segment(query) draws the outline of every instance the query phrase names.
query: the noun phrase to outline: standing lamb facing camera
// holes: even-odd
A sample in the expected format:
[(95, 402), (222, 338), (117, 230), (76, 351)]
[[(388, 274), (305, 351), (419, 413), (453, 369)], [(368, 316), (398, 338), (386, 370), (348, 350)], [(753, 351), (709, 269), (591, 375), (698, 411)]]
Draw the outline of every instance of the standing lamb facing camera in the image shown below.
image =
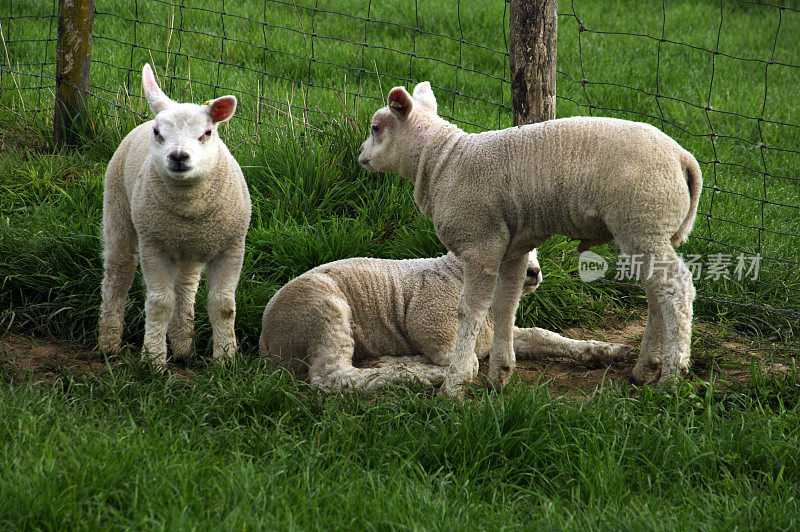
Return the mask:
[(675, 141), (651, 125), (609, 118), (575, 117), (470, 135), (438, 116), (436, 100), (428, 82), (417, 84), (411, 96), (402, 86), (391, 89), (387, 106), (373, 114), (370, 137), (360, 147), (359, 161), (367, 170), (398, 173), (414, 184), (414, 198), (421, 211), (433, 221), (438, 238), (464, 262), (464, 288), (458, 303), (459, 324), (453, 357), (442, 391), (449, 395), (458, 395), (458, 384), (475, 377), (474, 347), (480, 326), (491, 304), (494, 315), (494, 337), (490, 352), (489, 379), (496, 385), (505, 385), (514, 371), (513, 320), (521, 293), (528, 252), (556, 233), (580, 240), (579, 251), (614, 240), (623, 253), (642, 258), (642, 278), (648, 300), (648, 319), (633, 377), (636, 382), (650, 382), (659, 376), (662, 383), (688, 373), (694, 291), (688, 269), (672, 248), (686, 240), (696, 216), (702, 182), (698, 161)]
[[(328, 392), (340, 390), (378, 388), (400, 378), (415, 378), (425, 383), (440, 384), (445, 378), (455, 342), (458, 317), (456, 309), (463, 282), (463, 265), (452, 252), (438, 258), (399, 260), (363, 258), (346, 259), (319, 266), (290, 281), (276, 293), (265, 308), (259, 345), (261, 354), (290, 369), (296, 376), (307, 377), (310, 383)], [(514, 347), (521, 357), (538, 358), (562, 356), (586, 365), (606, 364), (625, 357), (630, 347), (594, 341), (572, 340), (541, 328), (514, 328)], [(479, 359), (488, 353), (492, 335), (492, 314), (490, 309), (479, 330), (475, 351)], [(523, 291), (528, 294), (537, 288), (542, 279), (534, 249), (528, 259)], [(354, 362), (362, 364), (377, 363), (377, 367), (355, 367)]]
[(125, 301), (135, 272), (137, 249), (147, 290), (145, 309), (145, 329), (142, 357), (161, 371), (166, 367), (166, 337), (176, 359), (185, 360), (193, 355), (194, 307), (195, 297), (202, 270), (206, 269), (209, 287), (208, 312), (213, 332), (213, 358), (218, 361), (234, 355), (236, 348), (234, 329), (236, 287), (242, 266), (246, 236), (251, 214), (250, 196), (240, 167), (218, 135), (217, 126), (233, 117), (237, 102), (235, 96), (224, 96), (200, 105), (173, 102), (160, 89), (149, 65), (145, 65), (142, 74), (144, 92), (155, 118), (133, 129), (123, 140), (109, 163), (105, 176), (104, 193), (103, 232), (105, 241), (99, 343), (104, 352), (119, 352), (124, 324)]

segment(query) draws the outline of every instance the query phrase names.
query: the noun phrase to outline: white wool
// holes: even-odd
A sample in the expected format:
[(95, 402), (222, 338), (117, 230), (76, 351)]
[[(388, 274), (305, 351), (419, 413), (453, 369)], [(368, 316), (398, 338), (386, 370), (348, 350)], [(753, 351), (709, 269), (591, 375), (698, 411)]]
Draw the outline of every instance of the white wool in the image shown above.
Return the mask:
[(649, 320), (634, 378), (640, 382), (652, 379), (648, 371), (660, 365), (662, 383), (688, 371), (693, 293), (689, 272), (672, 247), (685, 240), (695, 220), (702, 182), (696, 158), (652, 125), (609, 118), (575, 117), (470, 135), (438, 116), (431, 86), (427, 81), (416, 86), (412, 97), (401, 86), (390, 90), (388, 105), (373, 115), (370, 135), (360, 149), (359, 162), (368, 170), (398, 173), (414, 183), (414, 198), (421, 211), (432, 219), (439, 239), (465, 263), (465, 285), (459, 304), (459, 331), (451, 366), (443, 392), (456, 395), (456, 385), (474, 376), (474, 348), (479, 326), (491, 303), (495, 319), (494, 338), (490, 359), (490, 378), (496, 385), (506, 384), (514, 368), (512, 341), (513, 316), (518, 303), (525, 264), (522, 256), (556, 233), (580, 240), (580, 250), (614, 240), (625, 254), (641, 254), (646, 264), (663, 260), (663, 273), (654, 274), (646, 267), (642, 277), (648, 296)]
[[(347, 259), (319, 266), (290, 281), (276, 293), (265, 308), (259, 345), (261, 353), (326, 391), (379, 387), (399, 378), (415, 378), (426, 383), (440, 384), (446, 375), (455, 342), (458, 319), (456, 307), (463, 283), (462, 264), (453, 253), (433, 259), (390, 260), (363, 258)], [(571, 340), (540, 328), (514, 329), (514, 348), (521, 357), (540, 358), (551, 356), (567, 357), (584, 364), (606, 363), (624, 356), (630, 347), (600, 342)], [(481, 327), (476, 346), (476, 357), (483, 358), (489, 352), (493, 324), (490, 312)], [(535, 249), (528, 259), (525, 292), (532, 292), (542, 280)], [(378, 367), (354, 367), (354, 360), (360, 365)]]
[(159, 88), (148, 64), (143, 70), (143, 88), (156, 118), (133, 129), (123, 140), (109, 163), (105, 174), (103, 224), (105, 269), (99, 339), (101, 349), (110, 352), (119, 351), (123, 331), (125, 299), (135, 271), (137, 250), (147, 288), (145, 334), (142, 355), (160, 369), (166, 365), (166, 337), (168, 333), (173, 354), (179, 359), (192, 356), (194, 301), (202, 269), (206, 268), (209, 286), (208, 309), (213, 332), (213, 352), (215, 360), (232, 356), (237, 346), (233, 328), (235, 313), (234, 295), (243, 260), (245, 238), (251, 214), (251, 202), (241, 169), (219, 136), (216, 127), (233, 116), (236, 106), (235, 96), (224, 96), (202, 105), (172, 102)]

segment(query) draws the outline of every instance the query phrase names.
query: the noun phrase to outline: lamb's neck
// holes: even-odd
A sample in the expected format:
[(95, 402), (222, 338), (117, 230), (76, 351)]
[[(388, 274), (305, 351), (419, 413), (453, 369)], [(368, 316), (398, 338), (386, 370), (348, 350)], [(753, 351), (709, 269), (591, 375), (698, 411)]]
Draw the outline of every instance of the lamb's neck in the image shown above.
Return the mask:
[(458, 153), (457, 146), (469, 135), (456, 126), (442, 120), (426, 127), (422, 127), (419, 134), (419, 149), (417, 157), (411, 159), (412, 167), (408, 173), (408, 178), (414, 183), (414, 198), (424, 215), (431, 216), (430, 204), (438, 178), (441, 174), (450, 164), (454, 156)]
[(155, 196), (158, 202), (166, 209), (184, 218), (203, 218), (208, 216), (222, 204), (215, 196), (224, 195), (226, 168), (222, 168), (219, 161), (216, 166), (206, 175), (195, 180), (191, 183), (177, 183), (169, 177), (153, 172), (158, 190)]

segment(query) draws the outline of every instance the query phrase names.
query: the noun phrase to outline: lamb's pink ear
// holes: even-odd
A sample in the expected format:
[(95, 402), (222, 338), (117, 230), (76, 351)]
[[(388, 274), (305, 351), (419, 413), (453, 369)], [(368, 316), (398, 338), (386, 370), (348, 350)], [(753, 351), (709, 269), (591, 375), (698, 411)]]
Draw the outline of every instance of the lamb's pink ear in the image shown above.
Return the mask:
[(154, 75), (152, 68), (149, 64), (145, 64), (142, 73), (142, 83), (145, 96), (154, 115), (156, 115), (169, 106), (172, 102), (159, 87)]
[(438, 108), (436, 100), (429, 81), (425, 81), (416, 85), (413, 91), (413, 97), (417, 104), (427, 107), (435, 113), (436, 113)]
[(209, 110), (209, 114), (213, 123), (218, 123), (227, 121), (234, 115), (237, 105), (237, 100), (235, 96), (227, 95), (208, 102)]
[(405, 120), (410, 114), (413, 107), (413, 103), (411, 95), (402, 87), (395, 87), (389, 92), (388, 99), (388, 106), (391, 112), (400, 120)]

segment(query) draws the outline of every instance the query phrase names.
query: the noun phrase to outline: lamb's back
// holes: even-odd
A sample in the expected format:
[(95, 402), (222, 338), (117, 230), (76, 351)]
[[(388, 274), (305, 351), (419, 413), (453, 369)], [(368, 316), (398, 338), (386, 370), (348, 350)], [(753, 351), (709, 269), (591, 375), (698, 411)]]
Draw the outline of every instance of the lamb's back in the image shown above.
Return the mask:
[[(684, 150), (671, 138), (651, 125), (610, 118), (573, 117), (474, 135), (470, 137), (461, 166), (477, 192), (495, 200), (488, 208), (522, 227), (531, 222), (530, 232), (541, 238), (561, 233), (574, 238), (608, 240), (613, 227), (636, 223), (645, 227), (651, 223), (673, 226), (673, 233), (688, 212), (688, 189), (681, 165)], [(668, 209), (661, 221), (651, 219), (652, 205), (664, 205)], [(491, 178), (477, 179), (488, 174)]]

